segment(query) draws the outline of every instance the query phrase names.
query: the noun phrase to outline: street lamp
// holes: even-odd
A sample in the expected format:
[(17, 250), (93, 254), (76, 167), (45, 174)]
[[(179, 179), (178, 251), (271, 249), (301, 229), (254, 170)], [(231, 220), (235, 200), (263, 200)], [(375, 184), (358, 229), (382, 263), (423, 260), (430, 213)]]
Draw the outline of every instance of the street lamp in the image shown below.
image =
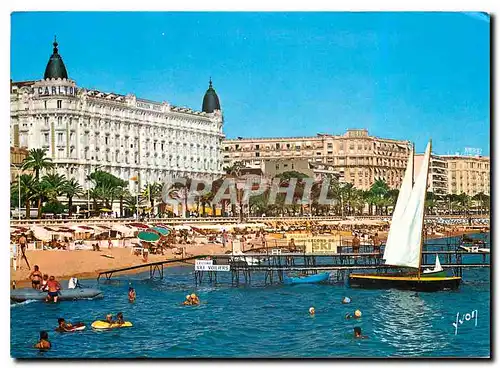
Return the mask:
[(245, 180), (237, 179), (236, 183), (237, 189), (237, 194), (239, 202), (239, 220), (241, 224), (243, 221), (243, 191), (245, 187), (246, 182)]
[(11, 162), (11, 166), (15, 167), (17, 171), (18, 181), (18, 219), (20, 222), (21, 218), (21, 187), (20, 174), (19, 167), (16, 165), (12, 163)]

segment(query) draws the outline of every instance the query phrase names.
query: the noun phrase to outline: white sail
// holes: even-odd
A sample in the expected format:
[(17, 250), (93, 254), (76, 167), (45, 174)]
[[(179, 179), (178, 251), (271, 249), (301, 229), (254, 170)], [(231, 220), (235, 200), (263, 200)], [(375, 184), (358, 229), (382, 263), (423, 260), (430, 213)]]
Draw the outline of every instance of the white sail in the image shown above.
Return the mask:
[(412, 149), (409, 156), (405, 173), (402, 184), (400, 188), (395, 208), (393, 212), (391, 224), (384, 252), (383, 259), (392, 258), (390, 253), (398, 253), (397, 248), (401, 246), (396, 236), (397, 231), (395, 229), (401, 226), (400, 223), (407, 205), (412, 191), (413, 183), (412, 184), (413, 176), (413, 159), (414, 153)]
[(434, 270), (437, 271), (442, 271), (443, 269), (441, 265), (439, 259), (439, 257), (436, 253), (436, 258)]
[(387, 265), (401, 266), (404, 267), (418, 268), (420, 264), (422, 232), (425, 198), (427, 187), (427, 180), (431, 147), (428, 143), (421, 168), (405, 207), (400, 216), (391, 224), (390, 233), (391, 237), (388, 241), (389, 251), (384, 254)]

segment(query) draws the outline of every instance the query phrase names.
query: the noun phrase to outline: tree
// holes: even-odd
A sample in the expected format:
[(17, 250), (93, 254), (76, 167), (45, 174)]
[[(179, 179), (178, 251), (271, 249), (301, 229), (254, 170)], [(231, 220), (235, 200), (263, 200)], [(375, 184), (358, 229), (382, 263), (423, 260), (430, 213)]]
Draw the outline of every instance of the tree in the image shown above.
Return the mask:
[[(33, 176), (29, 174), (23, 174), (20, 176), (21, 196), (21, 202), (25, 204), (26, 211), (25, 215), (28, 220), (30, 217), (31, 202), (36, 199), (39, 191), (39, 184)], [(11, 184), (11, 198), (15, 198), (15, 202), (19, 201), (18, 200), (19, 190), (18, 185), (20, 184), (16, 181), (17, 182)]]
[(38, 183), (40, 176), (40, 172), (43, 170), (53, 169), (54, 165), (51, 158), (46, 157), (46, 151), (42, 149), (30, 149), (28, 156), (24, 159), (22, 167), (23, 170), (33, 170), (35, 174), (35, 178)]
[(472, 197), (473, 200), (479, 203), (479, 206), (481, 214), (482, 214), (484, 210), (489, 210), (490, 204), (490, 196), (489, 196), (482, 192), (479, 192)]
[(369, 195), (368, 197), (370, 205), (375, 205), (376, 214), (381, 213), (382, 208), (386, 205), (387, 201), (383, 199), (387, 194), (389, 190), (387, 183), (381, 179), (377, 179), (371, 187), (369, 191)]
[(68, 181), (66, 181), (61, 192), (68, 197), (68, 210), (69, 216), (71, 216), (73, 211), (72, 204), (73, 198), (76, 197), (81, 196), (83, 193), (83, 189), (76, 179), (73, 178)]
[(123, 192), (123, 188), (127, 187), (127, 182), (111, 174), (101, 170), (96, 170), (87, 177), (94, 183), (94, 188), (90, 191), (90, 195), (93, 199), (94, 203), (94, 206), (98, 206), (98, 200), (101, 201), (100, 205), (111, 209), (114, 199), (122, 197)]
[(152, 214), (154, 213), (156, 200), (161, 198), (162, 191), (162, 187), (163, 187), (161, 183), (151, 183), (146, 185), (142, 192), (142, 196), (149, 199), (151, 208), (152, 210)]

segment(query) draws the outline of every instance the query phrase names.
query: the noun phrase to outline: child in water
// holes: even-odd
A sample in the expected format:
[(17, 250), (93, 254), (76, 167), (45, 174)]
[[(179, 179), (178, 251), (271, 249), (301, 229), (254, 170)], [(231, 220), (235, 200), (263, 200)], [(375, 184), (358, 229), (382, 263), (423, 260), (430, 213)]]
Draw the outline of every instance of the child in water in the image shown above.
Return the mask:
[(362, 331), (360, 327), (354, 327), (354, 338), (357, 338), (364, 339), (368, 338), (368, 336), (362, 335)]
[(47, 350), (51, 348), (51, 344), (49, 340), (48, 339), (48, 333), (45, 331), (41, 331), (40, 334), (40, 339), (37, 344), (34, 345), (35, 348), (42, 350)]
[(359, 309), (355, 311), (353, 315), (349, 313), (348, 312), (345, 316), (346, 319), (350, 319), (352, 318), (357, 319), (361, 318), (362, 314), (360, 310)]
[(135, 288), (129, 287), (128, 295), (129, 301), (130, 302), (134, 302), (136, 298), (136, 293), (134, 289)]

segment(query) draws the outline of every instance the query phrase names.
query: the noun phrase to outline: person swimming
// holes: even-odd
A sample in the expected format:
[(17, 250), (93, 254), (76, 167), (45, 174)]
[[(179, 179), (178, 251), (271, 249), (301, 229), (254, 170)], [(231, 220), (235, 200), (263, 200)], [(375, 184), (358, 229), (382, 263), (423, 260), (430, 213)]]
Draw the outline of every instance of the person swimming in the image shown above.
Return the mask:
[(72, 328), (74, 326), (70, 323), (66, 323), (65, 319), (63, 318), (59, 318), (58, 321), (58, 326), (55, 330), (59, 332), (65, 332)]
[(49, 340), (48, 339), (48, 333), (45, 331), (40, 331), (40, 338), (38, 342), (34, 345), (34, 348), (41, 350), (46, 350), (51, 349), (51, 344)]
[(309, 310), (309, 314), (312, 316), (316, 315), (315, 314), (315, 309), (314, 307), (310, 307)]
[(344, 297), (342, 301), (342, 304), (347, 304), (351, 303), (351, 299), (348, 297)]
[(136, 298), (136, 293), (133, 287), (129, 287), (128, 296), (129, 302), (134, 302)]
[(191, 294), (186, 296), (186, 300), (182, 303), (185, 305), (199, 305), (200, 303), (200, 301), (198, 297), (195, 293)]
[(359, 309), (355, 311), (354, 314), (348, 313), (346, 313), (345, 317), (346, 319), (350, 319), (352, 318), (357, 319), (361, 318), (362, 314), (360, 310)]
[(361, 327), (354, 327), (354, 338), (358, 338), (363, 339), (368, 338), (368, 336), (362, 335), (362, 332)]
[(115, 323), (116, 323), (120, 325), (124, 324), (125, 322), (123, 318), (123, 313), (121, 312), (120, 311), (117, 315), (117, 319)]
[(185, 305), (192, 305), (191, 296), (192, 295), (188, 295), (187, 294), (186, 299), (183, 303)]
[(192, 295), (191, 293), (191, 299), (192, 305), (199, 305), (200, 303), (200, 301), (198, 297), (194, 292)]

